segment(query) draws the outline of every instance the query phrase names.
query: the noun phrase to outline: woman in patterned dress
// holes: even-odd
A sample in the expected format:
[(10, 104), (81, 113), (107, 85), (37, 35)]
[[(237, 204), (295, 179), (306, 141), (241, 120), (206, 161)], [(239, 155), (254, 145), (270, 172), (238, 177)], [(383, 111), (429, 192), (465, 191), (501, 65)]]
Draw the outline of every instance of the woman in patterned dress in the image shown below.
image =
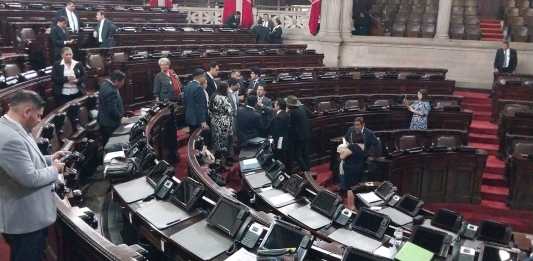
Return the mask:
[(229, 153), (231, 150), (231, 138), (233, 135), (233, 110), (229, 99), (227, 95), (229, 86), (226, 82), (222, 82), (217, 85), (217, 89), (214, 96), (212, 97), (209, 110), (210, 114), (210, 124), (212, 139), (212, 143), (216, 158), (221, 159), (225, 164), (226, 159), (230, 157)]
[(422, 89), (418, 91), (417, 96), (418, 100), (414, 101), (409, 106), (406, 101), (406, 105), (409, 111), (413, 113), (412, 120), (411, 119), (410, 129), (427, 129), (427, 121), (429, 112), (431, 108), (430, 102), (427, 99), (427, 90)]

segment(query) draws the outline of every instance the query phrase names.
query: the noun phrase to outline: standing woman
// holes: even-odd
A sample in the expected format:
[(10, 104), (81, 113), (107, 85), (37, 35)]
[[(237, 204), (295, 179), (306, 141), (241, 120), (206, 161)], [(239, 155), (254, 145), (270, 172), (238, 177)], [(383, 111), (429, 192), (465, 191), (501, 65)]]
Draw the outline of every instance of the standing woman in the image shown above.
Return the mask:
[(181, 93), (182, 86), (178, 76), (170, 67), (172, 62), (167, 58), (160, 58), (158, 62), (161, 70), (154, 78), (153, 83), (153, 94), (156, 101), (173, 101), (177, 100)]
[(210, 123), (212, 138), (212, 142), (216, 157), (221, 159), (224, 164), (231, 162), (227, 161), (232, 156), (228, 154), (231, 150), (232, 142), (231, 138), (233, 135), (233, 109), (227, 94), (228, 94), (229, 85), (225, 82), (217, 84), (217, 89), (210, 103), (209, 114), (210, 112)]
[(412, 120), (411, 119), (410, 129), (427, 129), (427, 121), (429, 112), (431, 108), (430, 102), (428, 101), (427, 89), (422, 89), (418, 91), (417, 96), (418, 100), (414, 101), (409, 105), (407, 100), (404, 101), (409, 111), (413, 113)]
[(73, 59), (73, 50), (69, 47), (64, 47), (61, 52), (62, 59), (54, 64), (52, 73), (53, 91), (55, 99), (57, 105), (62, 105), (74, 99), (82, 96), (85, 89), (86, 74), (83, 65), (79, 62)]

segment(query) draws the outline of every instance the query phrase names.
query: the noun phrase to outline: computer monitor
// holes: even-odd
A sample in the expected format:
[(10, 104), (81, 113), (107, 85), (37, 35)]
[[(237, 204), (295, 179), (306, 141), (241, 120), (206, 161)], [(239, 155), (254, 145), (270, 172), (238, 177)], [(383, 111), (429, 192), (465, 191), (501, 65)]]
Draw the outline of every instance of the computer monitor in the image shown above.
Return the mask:
[(166, 175), (168, 171), (171, 167), (169, 163), (168, 162), (164, 160), (160, 160), (150, 171), (146, 177), (147, 181), (150, 185), (154, 186)]
[(318, 193), (315, 197), (311, 203), (311, 208), (316, 211), (327, 217), (332, 218), (338, 206), (341, 202), (341, 198), (337, 195), (329, 191), (325, 190), (322, 190), (318, 192)]
[(275, 220), (271, 225), (265, 237), (260, 246), (260, 249), (279, 249), (294, 248), (298, 248), (301, 242), (306, 235), (300, 228), (280, 220)]
[(508, 245), (512, 235), (512, 230), (509, 225), (496, 222), (492, 221), (482, 221), (477, 231), (477, 239), (480, 240), (504, 245)]
[(267, 177), (272, 181), (276, 180), (281, 173), (285, 170), (285, 166), (281, 161), (277, 160), (275, 160), (273, 164), (270, 168), (266, 169), (264, 167)]
[(444, 232), (421, 226), (417, 226), (409, 241), (433, 253), (438, 256), (446, 256), (451, 242), (451, 236)]
[(376, 194), (381, 198), (386, 201), (388, 200), (394, 195), (395, 191), (394, 186), (391, 182), (387, 181), (386, 181), (382, 183), (382, 185), (378, 187), (375, 191)]
[(390, 218), (386, 215), (375, 212), (365, 208), (363, 208), (358, 212), (357, 216), (353, 219), (352, 224), (352, 229), (356, 231), (369, 236), (378, 240), (382, 239), (390, 222)]
[(446, 209), (439, 209), (436, 213), (431, 221), (431, 225), (454, 233), (458, 233), (462, 226), (463, 217), (458, 213), (454, 211)]
[(189, 177), (188, 177), (183, 180), (174, 191), (174, 192), (170, 197), (170, 201), (188, 211), (190, 211), (196, 204), (203, 194), (205, 189), (203, 185)]
[(346, 248), (343, 254), (342, 261), (389, 261), (389, 259), (366, 252), (352, 247), (347, 247), (349, 248)]
[(480, 261), (514, 261), (518, 260), (518, 256), (516, 252), (513, 252), (508, 249), (502, 248), (496, 246), (490, 245), (485, 245), (483, 249), (483, 252)]
[(413, 217), (417, 215), (423, 204), (423, 201), (412, 195), (408, 194), (406, 194), (400, 199), (396, 206), (397, 209), (403, 212), (408, 215)]
[(283, 190), (295, 197), (298, 197), (301, 193), (306, 184), (304, 178), (299, 175), (295, 174), (292, 174), (287, 181), (283, 183), (282, 190)]
[(243, 205), (237, 202), (232, 201), (224, 197), (221, 197), (215, 206), (211, 211), (207, 219), (208, 224), (220, 230), (229, 236), (233, 238), (239, 229), (248, 214), (247, 208)]

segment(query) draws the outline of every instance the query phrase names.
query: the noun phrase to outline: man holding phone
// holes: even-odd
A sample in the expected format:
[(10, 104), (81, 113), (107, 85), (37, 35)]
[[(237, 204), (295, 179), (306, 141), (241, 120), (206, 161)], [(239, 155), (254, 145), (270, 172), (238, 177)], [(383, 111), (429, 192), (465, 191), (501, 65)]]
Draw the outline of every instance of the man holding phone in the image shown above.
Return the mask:
[(35, 92), (22, 90), (14, 94), (9, 103), (9, 111), (0, 120), (0, 169), (0, 211), (0, 232), (11, 248), (10, 261), (37, 261), (43, 260), (48, 227), (56, 221), (56, 206), (54, 200), (54, 183), (59, 179), (64, 168), (64, 164), (59, 160), (69, 153), (60, 151), (48, 156), (42, 154), (32, 136), (31, 131), (41, 120), (44, 110), (44, 100)]

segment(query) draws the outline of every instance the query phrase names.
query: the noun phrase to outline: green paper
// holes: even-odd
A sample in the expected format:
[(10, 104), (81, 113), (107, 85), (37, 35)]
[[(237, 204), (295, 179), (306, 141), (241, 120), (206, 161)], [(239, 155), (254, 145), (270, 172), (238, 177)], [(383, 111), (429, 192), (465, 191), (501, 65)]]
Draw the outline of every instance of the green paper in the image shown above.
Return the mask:
[(398, 252), (395, 257), (395, 260), (402, 261), (431, 261), (433, 257), (433, 253), (421, 247), (410, 242), (406, 242), (403, 246)]

